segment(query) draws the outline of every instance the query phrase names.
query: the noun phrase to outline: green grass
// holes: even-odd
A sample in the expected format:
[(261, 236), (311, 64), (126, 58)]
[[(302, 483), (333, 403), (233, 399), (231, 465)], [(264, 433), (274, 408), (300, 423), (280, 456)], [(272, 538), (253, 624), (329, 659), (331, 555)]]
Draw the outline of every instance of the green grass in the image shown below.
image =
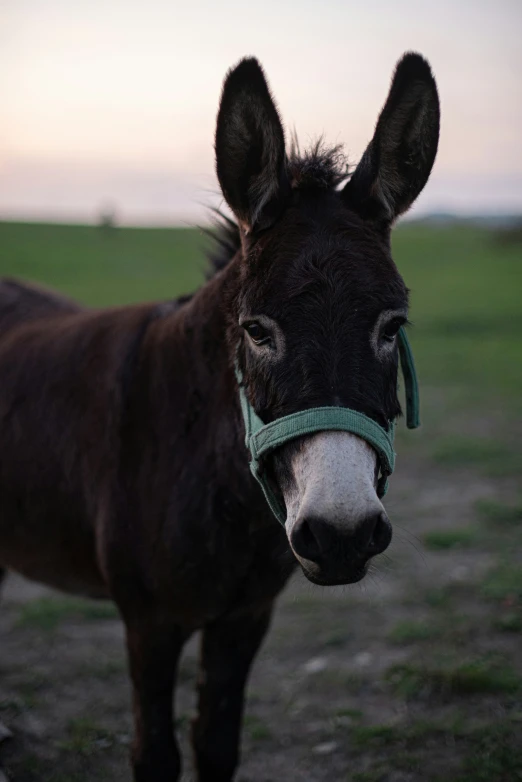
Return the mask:
[(60, 749), (87, 757), (94, 754), (100, 750), (109, 748), (113, 742), (113, 738), (111, 734), (93, 720), (87, 717), (70, 719), (67, 730), (67, 738), (59, 743)]
[(401, 738), (396, 726), (384, 725), (377, 725), (369, 726), (355, 725), (350, 730), (350, 738), (354, 745), (360, 747), (376, 746), (380, 747), (396, 743)]
[(522, 632), (522, 608), (518, 611), (507, 611), (499, 615), (495, 616), (492, 623), (494, 628), (502, 632), (511, 633), (518, 633)]
[(76, 672), (79, 677), (91, 677), (100, 680), (106, 680), (110, 682), (115, 678), (127, 676), (128, 671), (127, 660), (123, 654), (119, 657), (114, 659), (96, 660), (89, 659), (81, 661), (76, 667)]
[(484, 579), (482, 586), (482, 594), (487, 598), (500, 601), (522, 602), (522, 566), (518, 563), (503, 562), (491, 569)]
[[(453, 607), (465, 596), (468, 596), (473, 587), (465, 581), (454, 581), (453, 582), (445, 583), (441, 585), (428, 588), (424, 593), (420, 593), (419, 597), (431, 608), (440, 609), (438, 618), (440, 622), (442, 612), (448, 617)], [(415, 595), (414, 602), (416, 603), (418, 598)]]
[(49, 685), (48, 679), (42, 672), (34, 670), (30, 670), (24, 673), (23, 679), (17, 682), (16, 688), (17, 694), (21, 699), (26, 708), (32, 708), (37, 704), (42, 693)]
[(342, 647), (346, 645), (353, 637), (353, 632), (345, 630), (334, 630), (324, 636), (321, 640), (322, 645), (333, 648)]
[(45, 693), (49, 685), (48, 678), (39, 671), (30, 668), (20, 667), (17, 673), (15, 673), (11, 684), (10, 693), (0, 697), (0, 712), (7, 712), (8, 714), (17, 716), (21, 714), (25, 711), (29, 711), (39, 707), (45, 697)]
[(28, 780), (28, 782), (72, 782), (92, 782), (93, 778), (88, 772), (71, 770), (63, 772), (55, 768), (56, 763), (48, 760), (44, 760), (41, 756), (26, 749), (21, 757), (17, 759), (16, 764), (13, 768), (8, 760), (5, 770), (9, 776), (9, 780)]
[(520, 739), (520, 725), (508, 720), (503, 720), (475, 731), (471, 737), (471, 746), (463, 763), (462, 773), (455, 782), (515, 782), (522, 780), (522, 743)]
[(337, 709), (335, 717), (340, 718), (347, 718), (353, 720), (358, 720), (363, 717), (363, 713), (360, 709), (348, 708), (342, 708), (338, 710)]
[(504, 529), (509, 530), (513, 528), (522, 530), (522, 504), (514, 505), (507, 505), (494, 500), (485, 500), (478, 500), (475, 505), (475, 509), (478, 516), (486, 525), (492, 528)]
[(448, 550), (458, 548), (467, 548), (476, 544), (480, 537), (480, 531), (472, 527), (449, 530), (434, 530), (424, 533), (422, 540), (427, 548), (433, 550)]
[(265, 723), (262, 719), (256, 716), (247, 714), (244, 719), (244, 729), (252, 741), (265, 741), (270, 740), (273, 736), (272, 731), (269, 725)]
[[(17, 762), (16, 769), (17, 777), (14, 777), (14, 771), (12, 771), (9, 764), (4, 768), (9, 775), (9, 779), (16, 778), (20, 778), (24, 774), (22, 778), (35, 779), (44, 779), (43, 773), (45, 770), (45, 764), (38, 755), (30, 751), (25, 751), (21, 760)], [(71, 782), (76, 782), (76, 779), (71, 779)], [(4, 767), (0, 767), (3, 771)]]
[(469, 732), (464, 719), (460, 712), (435, 720), (414, 718), (403, 722), (395, 722), (391, 724), (361, 725), (354, 726), (351, 730), (351, 735), (355, 744), (364, 746), (369, 744), (375, 747), (393, 744), (406, 746), (413, 749), (417, 742), (424, 742), (429, 738), (433, 738), (448, 735), (455, 737), (462, 737)]
[(119, 618), (117, 610), (113, 603), (98, 601), (89, 601), (78, 598), (60, 597), (41, 597), (25, 604), (20, 609), (17, 623), (18, 627), (28, 627), (47, 632), (53, 631), (63, 622), (74, 620), (95, 621)]
[(500, 694), (513, 694), (519, 691), (522, 683), (520, 677), (507, 661), (499, 662), (485, 657), (451, 663), (422, 665), (412, 663), (394, 665), (388, 671), (387, 680), (395, 693), (405, 698), (438, 696), (449, 697), (491, 693)]
[(117, 228), (110, 232), (103, 232), (99, 227), (38, 224), (0, 223), (0, 268), (2, 274), (20, 277), (52, 286), (90, 305), (101, 306), (167, 298), (192, 291), (202, 281), (205, 263), (202, 250), (207, 241), (200, 231), (188, 229)]
[(308, 692), (313, 693), (324, 693), (325, 697), (328, 697), (328, 692), (336, 693), (340, 692), (358, 694), (365, 683), (365, 679), (363, 675), (357, 672), (340, 669), (330, 668), (326, 668), (310, 676), (307, 680), (306, 687)]
[(449, 608), (452, 602), (452, 591), (449, 584), (439, 587), (434, 587), (427, 589), (424, 595), (424, 598), (427, 605), (432, 608), (437, 608), (444, 609)]
[(3, 712), (7, 712), (15, 716), (18, 716), (23, 713), (24, 709), (28, 707), (25, 700), (20, 697), (16, 696), (2, 696), (0, 699), (0, 716)]
[(400, 644), (405, 644), (432, 640), (439, 637), (441, 633), (440, 629), (433, 619), (423, 621), (405, 620), (397, 623), (390, 632), (388, 637), (393, 643)]
[(451, 385), (466, 390), (462, 400), (465, 405), (503, 400), (517, 410), (521, 411), (522, 362), (522, 244), (501, 245), (494, 234), (487, 230), (464, 224), (443, 228), (418, 224), (400, 226), (394, 233), (392, 241), (395, 259), (411, 291), (411, 319), (416, 326), (410, 332), (421, 379), (430, 384), (441, 387)]
[(384, 782), (388, 776), (388, 772), (385, 766), (380, 766), (380, 767), (360, 772), (351, 773), (347, 779), (350, 782)]
[(515, 782), (522, 779), (522, 745), (520, 741), (520, 723), (507, 716), (482, 725), (467, 724), (461, 719), (407, 724), (379, 725), (357, 728), (355, 743), (358, 748), (367, 747), (373, 751), (376, 757), (370, 768), (350, 774), (349, 779), (360, 782), (383, 782), (389, 778), (392, 771), (412, 771), (421, 772), (421, 776), (415, 778), (424, 778), (423, 774), (430, 763), (432, 750), (439, 758), (441, 749), (450, 748), (456, 755), (453, 762), (456, 767), (451, 776), (429, 776), (430, 782), (444, 782), (449, 779), (453, 782)]
[(442, 437), (437, 440), (432, 451), (432, 457), (435, 462), (446, 468), (451, 469), (456, 467), (475, 468), (484, 474), (496, 477), (501, 477), (505, 475), (518, 475), (522, 473), (522, 451), (510, 447), (504, 442), (482, 437), (453, 437)]

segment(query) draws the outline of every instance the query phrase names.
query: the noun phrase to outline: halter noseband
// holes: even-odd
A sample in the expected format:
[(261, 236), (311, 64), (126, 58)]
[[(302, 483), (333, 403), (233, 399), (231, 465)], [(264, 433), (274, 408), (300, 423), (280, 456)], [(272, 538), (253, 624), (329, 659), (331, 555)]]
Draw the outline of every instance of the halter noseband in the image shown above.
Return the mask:
[[(266, 457), (276, 449), (296, 438), (321, 431), (344, 431), (352, 433), (367, 441), (376, 451), (379, 461), (379, 477), (376, 492), (380, 498), (386, 493), (389, 475), (393, 472), (395, 464), (395, 454), (393, 446), (395, 421), (390, 421), (386, 429), (364, 414), (349, 408), (328, 406), (308, 409), (285, 416), (266, 424), (257, 415), (246, 396), (241, 372), (236, 364), (236, 375), (239, 386), (240, 403), (246, 432), (245, 443), (251, 455), (250, 468), (253, 475), (259, 483), (272, 511), (283, 527), (286, 521), (286, 509), (274, 492), (265, 469)], [(406, 408), (406, 422), (408, 428), (416, 428), (420, 425), (419, 416), (419, 399), (418, 382), (412, 352), (405, 330), (402, 326), (398, 333), (400, 362), (405, 384)]]

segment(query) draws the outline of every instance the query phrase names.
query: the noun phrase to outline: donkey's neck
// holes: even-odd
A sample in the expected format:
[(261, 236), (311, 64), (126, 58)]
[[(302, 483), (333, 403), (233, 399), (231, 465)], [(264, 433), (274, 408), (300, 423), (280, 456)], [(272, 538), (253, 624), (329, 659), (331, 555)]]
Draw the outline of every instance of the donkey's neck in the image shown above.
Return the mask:
[(222, 404), (222, 413), (238, 417), (239, 405), (235, 380), (227, 345), (227, 321), (224, 303), (230, 272), (228, 267), (216, 274), (197, 291), (178, 313), (172, 315), (172, 337), (182, 350), (190, 367), (190, 382), (200, 393), (204, 393), (204, 402), (212, 407), (214, 399)]
[[(234, 268), (226, 267), (198, 290), (194, 296), (177, 310), (156, 319), (150, 326), (144, 341), (139, 383), (147, 385), (148, 416), (153, 419), (152, 427), (162, 463), (169, 464), (165, 472), (170, 474), (172, 486), (178, 480), (192, 484), (192, 490), (184, 492), (196, 504), (205, 492), (205, 508), (210, 504), (215, 514), (243, 515), (243, 523), (252, 521), (255, 526), (275, 523), (258, 486), (250, 474), (236, 379), (227, 342), (227, 321), (224, 302)], [(140, 406), (136, 403), (134, 419), (140, 414)], [(203, 512), (199, 507), (193, 511), (199, 514)]]

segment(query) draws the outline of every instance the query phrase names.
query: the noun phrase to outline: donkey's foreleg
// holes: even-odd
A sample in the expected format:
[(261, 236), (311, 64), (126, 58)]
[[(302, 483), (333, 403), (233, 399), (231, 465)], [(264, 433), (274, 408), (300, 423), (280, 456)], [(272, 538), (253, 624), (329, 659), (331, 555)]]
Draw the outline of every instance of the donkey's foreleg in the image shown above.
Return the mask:
[(272, 605), (255, 614), (222, 619), (205, 627), (202, 638), (200, 675), (198, 688), (199, 692), (198, 715), (193, 725), (192, 739), (199, 782), (231, 782), (239, 759), (239, 748), (245, 686), (250, 667), (269, 626)]
[(133, 688), (135, 731), (132, 758), (135, 782), (178, 782), (181, 770), (181, 759), (174, 733), (173, 699), (178, 660), (187, 635), (167, 621), (163, 622), (151, 612), (147, 617), (134, 618), (126, 623), (128, 655)]

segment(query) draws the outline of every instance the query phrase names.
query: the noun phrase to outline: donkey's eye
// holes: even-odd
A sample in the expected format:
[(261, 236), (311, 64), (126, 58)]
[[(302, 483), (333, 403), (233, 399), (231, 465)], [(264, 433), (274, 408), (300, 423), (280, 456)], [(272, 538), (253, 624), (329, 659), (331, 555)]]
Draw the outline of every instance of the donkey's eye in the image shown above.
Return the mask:
[(245, 324), (244, 327), (252, 341), (257, 345), (261, 345), (266, 344), (271, 340), (270, 332), (258, 323), (256, 321)]
[(388, 342), (393, 342), (400, 328), (404, 322), (404, 318), (394, 318), (384, 326), (382, 333), (382, 339)]

